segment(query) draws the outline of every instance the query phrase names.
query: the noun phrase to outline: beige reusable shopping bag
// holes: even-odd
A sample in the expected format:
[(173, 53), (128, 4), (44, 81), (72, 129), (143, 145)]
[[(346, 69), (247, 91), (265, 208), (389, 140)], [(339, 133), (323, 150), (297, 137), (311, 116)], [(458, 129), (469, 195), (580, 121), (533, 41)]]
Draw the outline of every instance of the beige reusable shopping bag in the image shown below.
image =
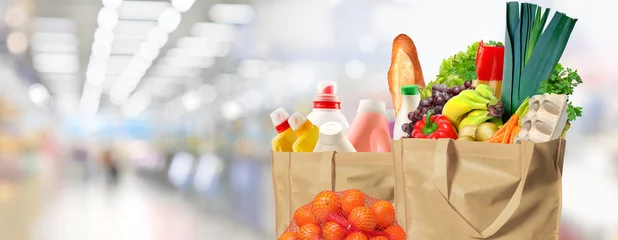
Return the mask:
[(454, 240), (479, 239), (514, 240), (551, 240), (558, 239), (559, 224), (562, 204), (561, 183), (562, 169), (566, 142), (562, 139), (536, 144), (529, 141), (524, 141), (518, 144), (502, 144), (460, 141), (448, 139), (431, 140), (423, 139), (407, 139), (394, 142), (395, 172), (397, 219), (407, 232), (408, 239), (419, 240)]
[(340, 153), (330, 152), (300, 153), (278, 152), (272, 152), (272, 169), (275, 194), (276, 214), (276, 226), (277, 236), (283, 233), (290, 223), (297, 208), (310, 202), (320, 192), (325, 190), (340, 191), (350, 189), (357, 189), (372, 197), (392, 202), (394, 198), (393, 153), (374, 153), (368, 152)]

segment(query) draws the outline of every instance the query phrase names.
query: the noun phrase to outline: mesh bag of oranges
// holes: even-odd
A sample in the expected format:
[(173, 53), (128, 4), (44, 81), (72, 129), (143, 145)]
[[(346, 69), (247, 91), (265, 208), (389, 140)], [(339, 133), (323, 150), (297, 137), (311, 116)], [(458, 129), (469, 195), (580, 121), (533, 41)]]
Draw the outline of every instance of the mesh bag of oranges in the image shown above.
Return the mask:
[(340, 192), (324, 191), (318, 194), (310, 203), (300, 207), (294, 213), (293, 220), (287, 229), (278, 239), (281, 240), (406, 240), (406, 234), (402, 228), (396, 223), (395, 216), (395, 210), (393, 206), (390, 202), (373, 198), (356, 189), (352, 189)]

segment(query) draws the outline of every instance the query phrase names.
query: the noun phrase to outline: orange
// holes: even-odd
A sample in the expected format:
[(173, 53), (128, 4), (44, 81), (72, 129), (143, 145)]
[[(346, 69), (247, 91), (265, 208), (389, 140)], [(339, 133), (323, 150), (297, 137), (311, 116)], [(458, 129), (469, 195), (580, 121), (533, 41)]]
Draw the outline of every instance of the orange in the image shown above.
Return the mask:
[(323, 227), (322, 231), (322, 235), (324, 240), (343, 240), (345, 237), (347, 231), (344, 227), (337, 223), (328, 221)]
[(370, 208), (374, 214), (376, 218), (377, 223), (377, 227), (380, 229), (385, 229), (390, 226), (394, 222), (395, 218), (395, 210), (393, 206), (390, 202), (382, 200), (380, 200), (373, 204)]
[(319, 224), (317, 219), (314, 215), (310, 205), (305, 205), (299, 208), (298, 208), (294, 214), (293, 220), (294, 220), (296, 224), (299, 228), (305, 225), (310, 223), (318, 225)]
[(278, 238), (278, 240), (296, 240), (298, 239), (297, 234), (296, 232), (287, 232), (285, 233)]
[(383, 236), (376, 236), (374, 237), (368, 239), (370, 240), (389, 240), (387, 237)]
[(368, 240), (368, 239), (363, 233), (359, 232), (354, 232), (346, 237), (345, 240)]
[(347, 216), (352, 210), (353, 209), (357, 207), (364, 207), (365, 205), (365, 194), (364, 194), (360, 191), (356, 189), (351, 189), (343, 193), (343, 194), (340, 201), (342, 210), (345, 215)]
[(330, 217), (339, 213), (340, 209), (339, 201), (340, 197), (335, 193), (331, 191), (323, 191), (316, 196), (312, 202), (312, 207), (314, 214), (317, 218), (319, 220), (323, 222), (327, 221)]
[(309, 223), (311, 224), (307, 224), (300, 228), (297, 235), (298, 235), (298, 240), (318, 240), (320, 239), (321, 231), (320, 227), (318, 225)]
[(406, 234), (404, 230), (399, 226), (398, 225), (394, 225), (385, 229), (384, 232), (388, 234), (390, 239), (391, 240), (405, 240), (406, 238)]
[(352, 226), (361, 231), (369, 232), (374, 231), (377, 223), (376, 219), (373, 213), (369, 208), (365, 207), (357, 207), (352, 210), (348, 216), (348, 220)]

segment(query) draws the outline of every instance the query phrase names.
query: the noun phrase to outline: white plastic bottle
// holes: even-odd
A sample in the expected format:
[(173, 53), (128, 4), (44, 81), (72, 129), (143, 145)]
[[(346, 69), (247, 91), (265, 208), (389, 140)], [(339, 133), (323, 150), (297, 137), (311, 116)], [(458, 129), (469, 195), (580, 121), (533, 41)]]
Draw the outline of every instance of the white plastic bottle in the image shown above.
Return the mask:
[(349, 123), (346, 118), (341, 112), (339, 95), (338, 97), (337, 92), (337, 84), (332, 81), (319, 81), (318, 84), (318, 90), (313, 102), (313, 110), (307, 117), (312, 123), (319, 127), (324, 123), (333, 121), (338, 123), (342, 125), (344, 133), (348, 129)]
[(402, 104), (394, 126), (393, 139), (396, 140), (400, 139), (403, 137), (408, 135), (408, 133), (404, 132), (402, 128), (403, 124), (411, 122), (410, 121), (407, 115), (411, 112), (416, 110), (419, 104), (420, 100), (420, 93), (418, 87), (415, 85), (405, 85), (401, 87), (402, 99)]
[(317, 143), (315, 147), (314, 152), (334, 151), (341, 152), (356, 152), (354, 147), (346, 137), (343, 131), (343, 127), (340, 123), (336, 122), (325, 122), (319, 129), (320, 135)]

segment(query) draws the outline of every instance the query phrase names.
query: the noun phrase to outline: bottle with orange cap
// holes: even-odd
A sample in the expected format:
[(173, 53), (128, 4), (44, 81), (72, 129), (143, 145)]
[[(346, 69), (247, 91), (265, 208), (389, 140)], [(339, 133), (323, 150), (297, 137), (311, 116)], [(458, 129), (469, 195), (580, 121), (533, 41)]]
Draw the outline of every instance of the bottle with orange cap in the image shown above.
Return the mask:
[(278, 135), (273, 138), (272, 143), (272, 150), (278, 152), (293, 152), (292, 145), (297, 139), (296, 135), (288, 122), (289, 114), (282, 108), (278, 108), (270, 114), (271, 120), (277, 131)]

